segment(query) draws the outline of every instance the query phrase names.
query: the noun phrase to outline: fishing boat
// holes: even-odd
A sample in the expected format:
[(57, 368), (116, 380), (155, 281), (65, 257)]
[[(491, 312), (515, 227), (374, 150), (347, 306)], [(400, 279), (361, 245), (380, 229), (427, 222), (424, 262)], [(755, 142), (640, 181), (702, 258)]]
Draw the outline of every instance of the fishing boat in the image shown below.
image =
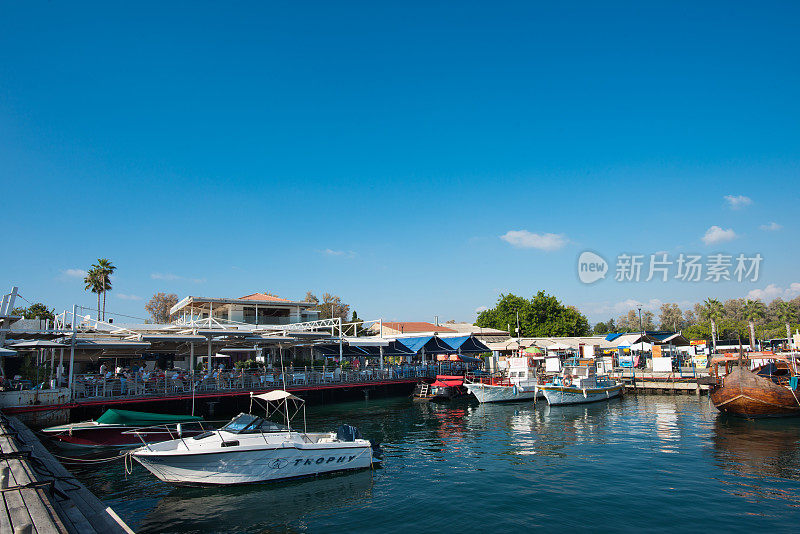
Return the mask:
[(107, 409), (98, 419), (44, 428), (41, 432), (60, 446), (67, 448), (132, 447), (141, 445), (143, 438), (147, 443), (169, 440), (179, 436), (194, 436), (204, 431), (200, 422), (204, 418), (197, 416), (150, 413), (117, 409)]
[(549, 405), (558, 405), (579, 404), (604, 401), (621, 396), (623, 385), (606, 376), (596, 374), (596, 366), (590, 365), (585, 366), (565, 366), (561, 374), (557, 375), (548, 383), (538, 386), (538, 390), (542, 392)]
[[(716, 382), (712, 387), (710, 394), (711, 401), (717, 409), (724, 413), (750, 418), (800, 416), (800, 393), (798, 389), (798, 377), (796, 357), (792, 355), (777, 355), (770, 353), (753, 353), (746, 359), (742, 353), (738, 356), (728, 355), (712, 358), (711, 365)], [(719, 366), (723, 362), (727, 372), (720, 378)], [(756, 359), (766, 360), (750, 370), (750, 366), (758, 363)]]
[(466, 393), (463, 376), (437, 375), (434, 383), (420, 382), (416, 387), (413, 396), (413, 401), (447, 401), (462, 396)]
[(506, 371), (498, 375), (480, 376), (474, 375), (466, 377), (464, 381), (464, 387), (482, 403), (522, 401), (535, 399), (538, 393), (536, 389), (537, 383), (535, 368), (531, 364), (531, 360), (527, 357), (514, 357), (508, 359), (508, 367)]
[[(180, 485), (232, 485), (311, 476), (337, 471), (368, 468), (378, 460), (370, 441), (363, 439), (355, 427), (343, 424), (334, 432), (310, 433), (305, 430), (305, 406), (303, 400), (283, 390), (276, 390), (251, 397), (250, 413), (236, 416), (222, 428), (189, 438), (181, 438), (154, 444), (146, 444), (130, 452), (130, 456), (162, 481)], [(303, 432), (291, 429), (291, 421), (303, 409)], [(253, 401), (262, 402), (266, 412), (264, 418), (252, 414)], [(268, 417), (282, 414), (282, 424), (270, 421)]]

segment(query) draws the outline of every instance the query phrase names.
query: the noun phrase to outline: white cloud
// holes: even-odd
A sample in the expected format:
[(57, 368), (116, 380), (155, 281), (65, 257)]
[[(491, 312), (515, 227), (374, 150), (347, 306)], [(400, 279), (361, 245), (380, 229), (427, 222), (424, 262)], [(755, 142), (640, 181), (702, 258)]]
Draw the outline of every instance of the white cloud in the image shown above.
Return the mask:
[(480, 306), (475, 309), (475, 313), (478, 314), (489, 309), (489, 307), (487, 306)]
[(783, 226), (773, 221), (768, 224), (762, 225), (759, 227), (761, 230), (768, 231), (776, 231), (780, 230), (784, 227)]
[(353, 258), (356, 256), (356, 253), (352, 251), (336, 250), (328, 248), (319, 252), (326, 256), (332, 257)]
[(207, 280), (204, 278), (194, 278), (186, 277), (178, 275), (171, 273), (151, 273), (150, 277), (155, 280), (174, 281), (189, 281), (195, 283), (203, 283)]
[(155, 280), (166, 280), (171, 281), (180, 279), (183, 277), (170, 273), (151, 273), (151, 278)]
[(116, 293), (115, 296), (121, 299), (126, 300), (137, 301), (142, 300), (142, 297), (136, 295), (128, 294)]
[(546, 251), (553, 251), (564, 247), (569, 242), (565, 235), (549, 233), (540, 234), (532, 233), (526, 230), (512, 230), (499, 237), (516, 248), (533, 248)]
[(708, 245), (730, 241), (738, 237), (733, 229), (724, 229), (715, 225), (709, 228), (701, 239), (707, 245)]
[(746, 196), (742, 195), (727, 195), (723, 198), (728, 202), (729, 207), (732, 209), (739, 209), (743, 208), (752, 204), (752, 199)]
[(67, 277), (74, 278), (84, 278), (88, 274), (86, 270), (79, 269), (75, 268), (68, 269), (62, 270), (62, 274)]
[(770, 284), (762, 289), (753, 289), (747, 293), (747, 298), (752, 299), (758, 299), (767, 302), (771, 301), (779, 297), (788, 300), (800, 295), (800, 282), (795, 282), (790, 284), (787, 288), (780, 287), (775, 284)]

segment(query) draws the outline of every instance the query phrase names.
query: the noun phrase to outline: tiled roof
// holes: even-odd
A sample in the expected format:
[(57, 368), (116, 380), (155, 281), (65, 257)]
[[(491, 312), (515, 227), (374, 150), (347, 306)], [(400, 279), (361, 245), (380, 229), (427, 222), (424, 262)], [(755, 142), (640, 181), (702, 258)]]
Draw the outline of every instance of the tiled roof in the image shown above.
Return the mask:
[(247, 295), (240, 298), (240, 300), (254, 300), (261, 301), (284, 302), (292, 302), (287, 299), (265, 294), (266, 293), (255, 293), (253, 294)]
[(403, 333), (424, 332), (456, 332), (455, 330), (439, 325), (440, 326), (427, 322), (383, 322), (383, 326)]

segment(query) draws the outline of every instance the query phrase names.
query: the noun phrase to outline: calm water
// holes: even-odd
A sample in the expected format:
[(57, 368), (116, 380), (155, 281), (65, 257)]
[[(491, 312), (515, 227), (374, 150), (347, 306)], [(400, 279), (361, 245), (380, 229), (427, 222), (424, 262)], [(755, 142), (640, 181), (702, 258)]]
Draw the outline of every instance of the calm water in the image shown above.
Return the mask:
[(368, 439), (380, 439), (386, 455), (383, 469), (285, 483), (227, 488), (175, 488), (160, 482), (136, 464), (134, 474), (126, 477), (121, 463), (75, 473), (139, 532), (317, 532), (329, 529), (364, 532), (520, 531), (535, 528), (577, 529), (582, 531), (629, 532), (640, 530), (748, 532), (757, 528), (779, 532), (800, 532), (800, 421), (742, 421), (719, 417), (706, 397), (629, 396), (619, 401), (583, 406), (549, 408), (545, 405), (414, 404), (405, 397), (309, 408), (309, 430), (329, 430), (344, 421), (357, 425)]

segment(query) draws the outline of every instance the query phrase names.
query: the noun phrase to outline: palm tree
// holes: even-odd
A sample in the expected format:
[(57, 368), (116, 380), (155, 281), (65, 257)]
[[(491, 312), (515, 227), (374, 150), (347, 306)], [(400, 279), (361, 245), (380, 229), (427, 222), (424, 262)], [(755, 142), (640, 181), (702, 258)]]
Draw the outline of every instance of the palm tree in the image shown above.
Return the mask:
[(116, 269), (116, 268), (111, 261), (105, 258), (97, 259), (97, 263), (93, 266), (98, 272), (100, 278), (101, 288), (103, 296), (102, 303), (102, 317), (104, 321), (106, 317), (105, 311), (106, 307), (106, 293), (112, 289), (110, 277)]
[(85, 290), (97, 294), (97, 298), (98, 302), (97, 307), (97, 320), (100, 320), (100, 312), (101, 308), (100, 301), (100, 295), (102, 292), (102, 285), (99, 271), (94, 265), (87, 273), (84, 279), (85, 286)]
[(762, 319), (766, 313), (766, 306), (759, 300), (746, 299), (744, 303), (743, 308), (743, 312), (745, 319), (749, 321), (750, 341), (751, 350), (753, 350), (755, 346), (755, 321)]
[(712, 345), (715, 351), (716, 347), (717, 331), (716, 326), (716, 322), (724, 317), (724, 306), (718, 299), (707, 298), (701, 306), (701, 318), (710, 321), (711, 325)]
[(782, 301), (777, 304), (777, 314), (778, 319), (785, 323), (787, 337), (787, 341), (791, 347), (791, 330), (790, 323), (797, 320), (797, 309), (790, 302)]

